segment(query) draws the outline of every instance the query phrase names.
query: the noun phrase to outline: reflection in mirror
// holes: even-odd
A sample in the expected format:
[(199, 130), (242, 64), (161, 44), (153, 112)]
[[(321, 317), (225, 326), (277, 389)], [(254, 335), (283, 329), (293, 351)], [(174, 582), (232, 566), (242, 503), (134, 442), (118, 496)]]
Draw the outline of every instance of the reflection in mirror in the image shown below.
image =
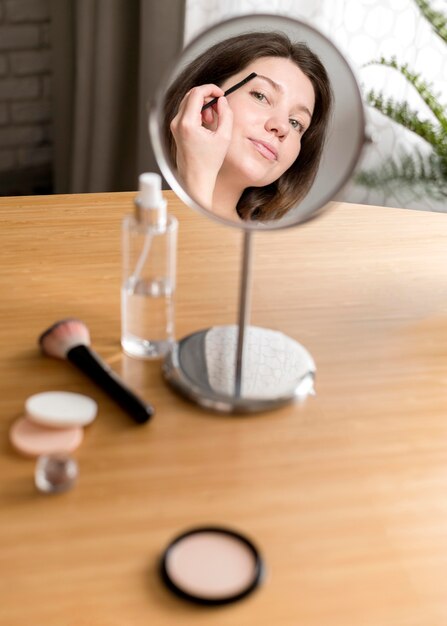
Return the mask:
[(344, 57), (330, 40), (308, 24), (285, 17), (272, 15), (247, 15), (223, 22), (202, 34), (186, 48), (160, 87), (153, 104), (150, 119), (151, 138), (160, 168), (174, 191), (185, 203), (218, 221), (244, 230), (238, 326), (211, 327), (191, 334), (176, 343), (164, 362), (164, 376), (179, 392), (203, 406), (219, 411), (239, 412), (267, 410), (296, 399), (303, 399), (312, 392), (316, 365), (307, 350), (293, 339), (275, 330), (250, 326), (249, 303), (251, 233), (256, 230), (271, 230), (298, 225), (315, 217), (325, 210), (351, 176), (364, 143), (364, 110), (357, 81)]
[(256, 14), (232, 18), (204, 32), (187, 46), (160, 85), (152, 104), (150, 119), (150, 134), (158, 162), (168, 184), (185, 203), (219, 221), (248, 231), (290, 227), (312, 219), (325, 210), (350, 178), (363, 148), (365, 123), (364, 110), (358, 83), (348, 63), (336, 46), (325, 36), (308, 24), (284, 16)]
[[(332, 96), (329, 76), (317, 55), (304, 42), (293, 43), (284, 32), (251, 32), (224, 39), (203, 52), (186, 66), (170, 87), (166, 96), (164, 130), (171, 158), (188, 193), (202, 206), (223, 218), (233, 221), (255, 221), (266, 222), (281, 218), (306, 195), (317, 173), (331, 112)], [(215, 104), (204, 108), (213, 99)]]

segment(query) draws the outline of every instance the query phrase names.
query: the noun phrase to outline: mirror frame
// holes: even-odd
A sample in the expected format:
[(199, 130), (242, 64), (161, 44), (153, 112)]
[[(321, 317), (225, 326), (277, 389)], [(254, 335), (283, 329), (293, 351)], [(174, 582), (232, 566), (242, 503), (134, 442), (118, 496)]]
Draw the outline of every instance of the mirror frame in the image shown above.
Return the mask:
[[(187, 205), (202, 214), (224, 225), (247, 231), (261, 232), (294, 227), (313, 219), (329, 208), (328, 206), (351, 178), (366, 143), (366, 120), (363, 100), (358, 81), (352, 68), (335, 43), (326, 35), (305, 21), (276, 14), (261, 13), (257, 14), (237, 16), (221, 22), (202, 32), (185, 47), (169, 68), (160, 82), (150, 109), (149, 122), (149, 132), (157, 162), (165, 179), (177, 196)], [(229, 36), (239, 35), (249, 31), (280, 31), (289, 34), (285, 27), (285, 23), (290, 27), (301, 28), (330, 48), (347, 71), (357, 97), (357, 127), (355, 131), (358, 136), (358, 141), (341, 179), (321, 196), (321, 200), (313, 201), (305, 211), (303, 216), (287, 223), (287, 214), (276, 222), (247, 222), (239, 223), (224, 219), (203, 207), (191, 197), (175, 174), (166, 147), (162, 131), (163, 125), (162, 113), (165, 94), (167, 89), (185, 65), (222, 38), (218, 34), (230, 29), (236, 29)], [(308, 193), (303, 200), (288, 212), (296, 210), (299, 205), (306, 201)], [(334, 111), (337, 106), (334, 87)], [(318, 184), (318, 174), (313, 184)], [(334, 127), (331, 122), (329, 134)], [(196, 51), (195, 56), (191, 55), (191, 51)], [(267, 22), (273, 26), (266, 28)], [(329, 137), (326, 142), (326, 147), (329, 143)], [(262, 20), (263, 26), (258, 25)]]

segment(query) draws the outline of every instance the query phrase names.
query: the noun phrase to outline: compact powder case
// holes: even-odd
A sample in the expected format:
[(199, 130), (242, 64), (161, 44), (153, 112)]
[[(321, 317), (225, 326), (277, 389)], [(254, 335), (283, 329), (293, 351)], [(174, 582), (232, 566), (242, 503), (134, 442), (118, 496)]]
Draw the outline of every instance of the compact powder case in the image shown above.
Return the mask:
[(176, 537), (169, 545), (162, 556), (160, 567), (161, 576), (168, 588), (177, 595), (193, 602), (205, 605), (222, 605), (237, 601), (247, 596), (257, 588), (263, 579), (264, 567), (260, 554), (251, 541), (239, 533), (222, 527), (210, 526), (190, 530)]

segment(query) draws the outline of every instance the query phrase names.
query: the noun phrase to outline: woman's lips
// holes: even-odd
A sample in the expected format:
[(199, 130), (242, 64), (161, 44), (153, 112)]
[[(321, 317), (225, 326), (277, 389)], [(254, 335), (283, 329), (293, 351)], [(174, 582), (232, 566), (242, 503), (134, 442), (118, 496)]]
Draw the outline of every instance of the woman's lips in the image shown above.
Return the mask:
[(259, 153), (268, 160), (275, 161), (277, 160), (278, 156), (276, 149), (272, 146), (265, 142), (257, 140), (250, 138), (250, 140)]

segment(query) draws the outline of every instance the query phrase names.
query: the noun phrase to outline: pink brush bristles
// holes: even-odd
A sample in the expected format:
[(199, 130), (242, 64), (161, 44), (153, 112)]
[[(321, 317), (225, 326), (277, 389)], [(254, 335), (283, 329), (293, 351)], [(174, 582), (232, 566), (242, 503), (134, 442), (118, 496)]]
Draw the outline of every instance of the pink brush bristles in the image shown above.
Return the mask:
[(65, 359), (68, 351), (72, 348), (79, 345), (90, 345), (90, 335), (87, 327), (80, 319), (71, 318), (70, 319), (60, 320), (47, 329), (39, 338), (39, 344), (43, 352), (50, 356), (61, 359)]

